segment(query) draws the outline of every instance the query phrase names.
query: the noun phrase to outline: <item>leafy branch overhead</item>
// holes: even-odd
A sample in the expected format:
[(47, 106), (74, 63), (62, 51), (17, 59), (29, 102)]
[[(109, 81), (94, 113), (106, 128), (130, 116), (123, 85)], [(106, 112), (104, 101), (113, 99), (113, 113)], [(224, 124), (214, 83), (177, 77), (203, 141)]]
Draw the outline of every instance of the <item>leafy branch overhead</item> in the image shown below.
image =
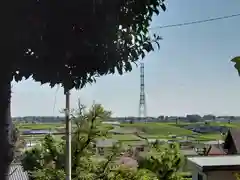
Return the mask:
[(231, 61), (236, 64), (234, 66), (238, 72), (239, 76), (240, 74), (240, 56), (238, 56), (234, 58), (231, 60)]
[(144, 58), (145, 54), (154, 50), (154, 43), (159, 49), (159, 43), (160, 37), (156, 35), (151, 37), (148, 30), (154, 14), (158, 15), (161, 8), (164, 12), (166, 8), (163, 0), (147, 0), (143, 1), (135, 0), (116, 0), (112, 1), (106, 0), (80, 0), (58, 1), (40, 0), (38, 1), (28, 0), (16, 4), (15, 15), (17, 28), (14, 50), (16, 58), (12, 58), (13, 70), (13, 75), (16, 81), (32, 76), (37, 81), (44, 83), (50, 83), (51, 87), (57, 84), (62, 84), (66, 89), (77, 88), (82, 88), (85, 84), (94, 82), (96, 77), (108, 74), (113, 74), (116, 70), (120, 74), (131, 71), (132, 67), (131, 63), (136, 61), (140, 58)]

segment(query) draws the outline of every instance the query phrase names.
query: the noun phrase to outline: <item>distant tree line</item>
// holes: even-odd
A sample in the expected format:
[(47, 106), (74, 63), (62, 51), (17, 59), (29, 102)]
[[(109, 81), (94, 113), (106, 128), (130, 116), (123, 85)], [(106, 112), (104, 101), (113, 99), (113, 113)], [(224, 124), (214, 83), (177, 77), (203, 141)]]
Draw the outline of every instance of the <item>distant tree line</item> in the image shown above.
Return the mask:
[[(188, 114), (185, 116), (167, 116), (161, 115), (157, 117), (149, 117), (141, 118), (132, 116), (126, 117), (112, 117), (107, 121), (111, 121), (130, 122), (146, 121), (150, 122), (195, 122), (214, 121), (224, 121), (229, 122), (236, 121), (240, 120), (240, 116), (217, 116), (210, 114), (206, 114), (208, 115), (201, 116), (197, 114)], [(26, 116), (24, 117), (14, 117), (13, 120), (17, 122), (34, 123), (55, 123), (64, 122), (64, 117), (58, 116)]]

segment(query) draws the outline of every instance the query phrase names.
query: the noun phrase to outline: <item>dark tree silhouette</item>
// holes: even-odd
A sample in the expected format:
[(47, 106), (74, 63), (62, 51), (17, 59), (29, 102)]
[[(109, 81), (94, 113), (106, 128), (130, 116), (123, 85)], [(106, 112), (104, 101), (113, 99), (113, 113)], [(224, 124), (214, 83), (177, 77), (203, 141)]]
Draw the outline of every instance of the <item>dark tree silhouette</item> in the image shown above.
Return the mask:
[(44, 83), (50, 83), (51, 88), (56, 84), (60, 84), (64, 87), (66, 91), (73, 88), (80, 88), (84, 87), (86, 83), (93, 83), (97, 77), (108, 74), (117, 72), (121, 74), (132, 70), (131, 62), (135, 62), (140, 58), (144, 58), (145, 54), (154, 50), (154, 41), (159, 47), (158, 40), (161, 38), (155, 35), (151, 38), (149, 35), (148, 29), (154, 13), (158, 15), (160, 8), (165, 11), (164, 0), (113, 0), (115, 1), (103, 0), (27, 0), (23, 1), (5, 1), (0, 4), (1, 20), (1, 28), (0, 32), (1, 40), (1, 54), (5, 61), (0, 68), (2, 74), (0, 78), (0, 99), (1, 103), (0, 114), (1, 119), (0, 130), (0, 142), (2, 146), (0, 156), (0, 179), (5, 179), (4, 177), (8, 170), (8, 165), (12, 157), (7, 156), (10, 146), (7, 140), (7, 132), (9, 121), (9, 108), (11, 92), (11, 82), (13, 78), (17, 81), (32, 76), (34, 80)]

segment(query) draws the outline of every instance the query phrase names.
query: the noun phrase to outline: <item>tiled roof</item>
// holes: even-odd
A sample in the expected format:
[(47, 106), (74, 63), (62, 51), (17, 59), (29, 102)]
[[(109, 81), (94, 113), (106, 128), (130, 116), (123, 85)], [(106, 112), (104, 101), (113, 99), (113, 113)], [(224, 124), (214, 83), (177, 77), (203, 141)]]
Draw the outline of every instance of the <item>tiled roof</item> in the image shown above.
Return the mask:
[(27, 172), (24, 171), (22, 166), (18, 164), (12, 164), (11, 166), (10, 164), (9, 179), (10, 180), (29, 180), (29, 178)]
[(236, 148), (239, 154), (240, 152), (240, 130), (236, 129), (231, 129), (229, 133), (230, 133), (232, 137)]
[(222, 146), (211, 145), (209, 148), (208, 153), (207, 151), (207, 155), (224, 155), (227, 153), (220, 147)]

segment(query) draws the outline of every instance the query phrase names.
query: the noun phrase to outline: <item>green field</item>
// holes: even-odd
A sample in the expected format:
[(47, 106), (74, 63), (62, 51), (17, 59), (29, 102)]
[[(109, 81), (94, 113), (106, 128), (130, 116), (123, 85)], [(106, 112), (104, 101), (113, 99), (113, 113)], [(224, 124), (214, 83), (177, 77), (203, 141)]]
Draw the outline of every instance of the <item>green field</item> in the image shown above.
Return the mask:
[[(121, 124), (121, 127), (132, 128), (136, 129), (140, 132), (142, 136), (149, 138), (156, 139), (172, 139), (171, 135), (174, 135), (178, 137), (179, 140), (182, 137), (191, 135), (193, 138), (193, 140), (205, 141), (222, 139), (224, 137), (221, 137), (220, 133), (210, 133), (198, 134), (184, 128), (183, 126), (190, 124), (191, 123), (181, 123), (177, 124), (173, 123), (154, 123), (150, 122), (148, 123), (138, 123), (130, 124), (124, 123), (126, 124)], [(61, 123), (49, 123), (35, 124), (25, 123), (23, 124), (17, 124), (17, 126), (20, 130), (20, 131), (32, 129), (33, 130), (44, 130), (65, 128), (65, 125)], [(137, 141), (140, 139), (134, 135), (120, 134), (118, 135), (111, 135), (111, 138), (117, 139), (121, 141)], [(234, 123), (230, 124), (226, 123), (209, 123), (209, 125), (220, 126), (232, 127), (236, 128), (240, 128), (240, 123)], [(103, 130), (107, 130), (110, 129), (109, 125), (103, 125), (99, 127)], [(34, 135), (35, 140), (36, 139), (42, 139), (44, 135)], [(30, 136), (32, 137), (25, 136), (27, 140), (34, 137)]]
[[(196, 145), (195, 142), (199, 145), (197, 141), (206, 141), (223, 139), (220, 133), (203, 133), (205, 134), (198, 133), (194, 133), (191, 131), (184, 128), (184, 126), (191, 124), (189, 123), (154, 123), (148, 122), (150, 123), (139, 123), (129, 124), (125, 123), (120, 125), (123, 128), (128, 128), (138, 130), (139, 134), (144, 137), (154, 139), (173, 139), (172, 135), (178, 136), (174, 139), (181, 139), (185, 136), (191, 136), (192, 140), (192, 145)], [(32, 124), (18, 124), (17, 126), (20, 130), (20, 131), (32, 129), (33, 130), (38, 130), (60, 129), (65, 127), (65, 125), (61, 123), (49, 124)], [(123, 146), (133, 146), (136, 144), (142, 143), (140, 138), (133, 134), (109, 134), (109, 138), (113, 138), (118, 140), (122, 142)], [(45, 135), (25, 135), (23, 138), (30, 142), (38, 141), (43, 139)], [(240, 128), (240, 123), (234, 123), (230, 124), (226, 123), (210, 123), (207, 125), (219, 126), (223, 126), (236, 128)], [(102, 130), (106, 131), (114, 127), (110, 125), (103, 124), (98, 127)], [(185, 164), (180, 172), (184, 176), (189, 174), (189, 170)], [(62, 135), (55, 136), (60, 139)]]
[(58, 128), (64, 127), (64, 124), (58, 123), (43, 123), (39, 124), (25, 123), (19, 123), (21, 124), (17, 124), (17, 128), (19, 128), (21, 130), (46, 130)]
[[(189, 124), (190, 123), (182, 123), (180, 126), (179, 124), (177, 125), (174, 123), (136, 123), (134, 124), (122, 124), (122, 126), (127, 127), (131, 127), (136, 128), (143, 132), (147, 138), (169, 139), (173, 139), (171, 137), (171, 135), (175, 135), (179, 137), (188, 136), (190, 135), (194, 137), (194, 141), (195, 140), (203, 141), (220, 139), (222, 138), (220, 134), (221, 133), (215, 134), (202, 134), (200, 133), (198, 134), (184, 128), (182, 126)], [(227, 124), (227, 126), (236, 127), (240, 127), (239, 125), (230, 124)], [(213, 124), (216, 125), (218, 124)], [(223, 125), (222, 123), (221, 126)]]

